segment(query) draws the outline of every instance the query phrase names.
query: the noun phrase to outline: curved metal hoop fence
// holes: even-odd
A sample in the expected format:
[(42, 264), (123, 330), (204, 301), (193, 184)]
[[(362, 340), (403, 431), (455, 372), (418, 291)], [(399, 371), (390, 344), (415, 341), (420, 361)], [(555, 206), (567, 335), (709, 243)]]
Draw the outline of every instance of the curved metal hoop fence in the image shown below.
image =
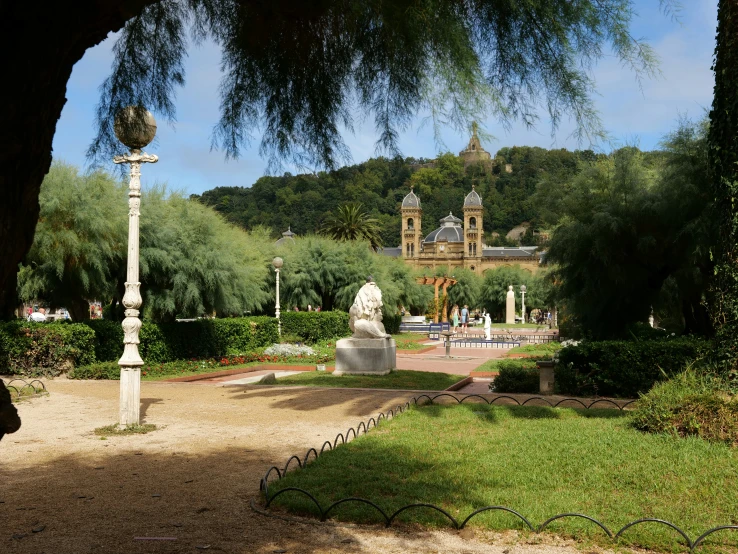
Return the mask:
[(43, 394), (48, 392), (43, 382), (37, 379), (29, 381), (20, 378), (16, 378), (8, 381), (4, 381), (6, 387), (11, 393), (16, 400), (26, 396)]
[(454, 529), (462, 529), (479, 514), (491, 511), (502, 511), (516, 516), (531, 532), (540, 533), (555, 521), (568, 518), (577, 518), (586, 520), (597, 526), (613, 541), (617, 541), (632, 527), (648, 523), (653, 523), (670, 528), (683, 538), (689, 550), (693, 551), (710, 536), (721, 531), (738, 531), (738, 525), (721, 525), (708, 529), (695, 539), (691, 539), (687, 533), (672, 522), (655, 518), (642, 518), (631, 522), (614, 532), (602, 522), (586, 514), (574, 513), (565, 513), (554, 515), (537, 526), (519, 512), (507, 506), (486, 506), (476, 509), (464, 519), (459, 520), (442, 508), (430, 503), (414, 503), (403, 506), (390, 514), (379, 505), (371, 500), (358, 497), (341, 498), (324, 508), (315, 496), (308, 491), (298, 487), (287, 487), (279, 490), (270, 496), (268, 483), (277, 481), (285, 476), (290, 467), (303, 469), (311, 459), (316, 459), (327, 450), (332, 450), (349, 441), (349, 435), (356, 439), (362, 432), (366, 434), (383, 420), (389, 420), (401, 414), (413, 405), (426, 405), (435, 404), (438, 399), (450, 399), (460, 405), (468, 401), (484, 402), (490, 406), (501, 400), (508, 400), (519, 406), (526, 406), (538, 401), (553, 408), (568, 404), (579, 409), (590, 409), (605, 408), (623, 410), (636, 401), (630, 401), (620, 404), (610, 399), (598, 399), (588, 403), (575, 398), (567, 398), (554, 402), (544, 397), (533, 397), (521, 402), (514, 397), (503, 395), (488, 399), (480, 395), (468, 395), (461, 398), (449, 393), (440, 393), (435, 395), (421, 394), (400, 405), (358, 424), (355, 428), (351, 428), (345, 433), (338, 433), (333, 442), (325, 441), (320, 449), (310, 448), (302, 458), (296, 455), (291, 456), (282, 468), (275, 466), (270, 467), (260, 481), (260, 490), (264, 493), (266, 510), (278, 497), (289, 492), (297, 493), (304, 496), (314, 504), (318, 512), (320, 521), (326, 521), (333, 510), (344, 504), (357, 503), (373, 507), (388, 528), (402, 512), (420, 510), (433, 510), (443, 515)]

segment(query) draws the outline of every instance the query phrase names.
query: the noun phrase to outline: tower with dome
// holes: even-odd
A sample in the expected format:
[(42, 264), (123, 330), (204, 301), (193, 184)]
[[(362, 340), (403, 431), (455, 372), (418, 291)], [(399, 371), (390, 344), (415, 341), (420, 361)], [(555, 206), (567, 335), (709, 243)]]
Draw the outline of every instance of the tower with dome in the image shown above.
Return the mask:
[[(541, 256), (537, 246), (499, 247), (490, 247), (484, 244), (484, 210), (482, 198), (472, 184), (472, 190), (467, 194), (461, 207), (463, 220), (451, 213), (439, 220), (440, 226), (426, 235), (423, 234), (421, 198), (412, 189), (404, 198), (401, 205), (402, 221), (400, 247), (382, 249), (385, 255), (403, 258), (407, 264), (422, 270), (433, 270), (440, 266), (445, 266), (452, 270), (457, 267), (463, 267), (480, 274), (489, 269), (504, 266), (518, 265), (529, 271), (534, 272), (539, 268)], [(468, 147), (459, 154), (468, 163), (491, 163), (490, 154), (481, 147), (474, 125), (473, 134)]]

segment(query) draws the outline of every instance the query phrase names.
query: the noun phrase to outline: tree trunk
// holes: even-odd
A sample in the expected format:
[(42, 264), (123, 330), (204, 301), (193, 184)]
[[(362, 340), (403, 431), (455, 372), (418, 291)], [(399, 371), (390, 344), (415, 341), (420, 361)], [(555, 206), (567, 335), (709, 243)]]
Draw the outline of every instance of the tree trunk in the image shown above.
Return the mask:
[(83, 300), (81, 301), (70, 301), (66, 307), (70, 315), (73, 322), (79, 322), (91, 319), (90, 318), (90, 306), (88, 302)]
[(16, 2), (0, 2), (0, 51), (4, 52), (3, 68), (4, 82), (2, 107), (0, 111), (0, 237), (0, 319), (12, 319), (16, 301), (16, 285), (18, 265), (31, 247), (39, 212), (39, 195), (41, 183), (51, 164), (53, 139), (57, 122), (66, 101), (65, 92), (74, 64), (81, 59), (86, 50), (104, 40), (108, 33), (118, 31), (127, 20), (140, 13), (146, 4), (153, 4), (154, 0), (132, 0), (117, 2), (106, 0), (84, 0), (79, 2), (61, 1), (47, 4)]

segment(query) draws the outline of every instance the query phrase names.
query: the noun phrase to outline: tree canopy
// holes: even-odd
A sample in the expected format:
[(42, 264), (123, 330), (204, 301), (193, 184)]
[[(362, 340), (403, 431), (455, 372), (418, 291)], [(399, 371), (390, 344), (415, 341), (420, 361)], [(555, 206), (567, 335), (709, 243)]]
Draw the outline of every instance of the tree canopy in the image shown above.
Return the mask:
[(626, 147), (586, 167), (568, 184), (566, 197), (561, 204), (564, 217), (552, 236), (546, 260), (554, 265), (559, 296), (584, 330), (597, 337), (622, 335), (630, 323), (646, 321), (652, 308), (663, 311), (664, 316), (679, 314), (679, 331), (710, 333), (710, 328), (704, 304), (706, 285), (712, 270), (709, 249), (715, 240), (715, 228), (710, 217), (709, 206), (707, 155), (705, 137), (706, 127), (683, 121), (677, 130), (666, 137), (660, 163), (653, 166), (637, 148)]
[(0, 210), (0, 312), (7, 318), (15, 305), (17, 265), (30, 249), (38, 214), (40, 185), (50, 166), (52, 142), (72, 68), (92, 46), (120, 29), (112, 73), (104, 82), (97, 114), (98, 131), (89, 152), (91, 157), (106, 163), (119, 148), (113, 133), (114, 114), (127, 105), (142, 105), (169, 121), (175, 120), (174, 93), (185, 81), (183, 61), (189, 46), (208, 38), (222, 48), (221, 116), (213, 132), (213, 144), (233, 156), (250, 143), (255, 128), (264, 129), (260, 149), (276, 164), (281, 160), (331, 167), (348, 156), (339, 129), (352, 129), (355, 113), (372, 115), (379, 134), (378, 146), (395, 153), (398, 133), (420, 109), (429, 109), (437, 125), (452, 123), (464, 127), (480, 113), (497, 114), (503, 123), (518, 118), (532, 125), (536, 120), (536, 106), (545, 105), (554, 129), (565, 114), (575, 119), (580, 136), (598, 137), (602, 131), (591, 101), (594, 86), (588, 71), (608, 46), (640, 75), (654, 70), (652, 51), (629, 35), (633, 0), (531, 0), (527, 2), (432, 0), (339, 0), (270, 2), (218, 0), (126, 0), (122, 2), (91, 2), (81, 9), (74, 3), (63, 0), (36, 12), (21, 2), (7, 5), (0, 26), (0, 39), (6, 51), (23, 51), (24, 56), (9, 56), (4, 72), (13, 83), (0, 120), (0, 181), (6, 192)]

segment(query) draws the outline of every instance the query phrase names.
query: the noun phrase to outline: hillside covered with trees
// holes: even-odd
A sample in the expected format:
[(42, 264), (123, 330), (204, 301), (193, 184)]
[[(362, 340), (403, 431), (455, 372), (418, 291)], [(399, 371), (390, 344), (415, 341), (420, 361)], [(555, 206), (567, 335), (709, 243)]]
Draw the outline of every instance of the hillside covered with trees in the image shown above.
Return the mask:
[[(587, 165), (607, 156), (590, 150), (574, 151), (515, 146), (500, 149), (496, 156), (496, 164), (491, 168), (478, 163), (464, 167), (463, 159), (448, 152), (433, 162), (425, 159), (375, 158), (362, 163), (316, 174), (266, 176), (259, 179), (250, 187), (216, 187), (195, 198), (219, 211), (226, 219), (248, 230), (260, 225), (271, 228), (275, 238), (289, 227), (300, 236), (317, 232), (323, 222), (342, 204), (360, 202), (374, 219), (378, 219), (383, 245), (397, 246), (400, 235), (400, 203), (412, 185), (421, 199), (423, 210), (423, 230), (428, 233), (437, 227), (439, 219), (453, 212), (460, 216), (464, 198), (474, 184), (483, 199), (486, 242), (491, 245), (509, 245), (504, 237), (515, 226), (528, 222), (532, 228), (549, 228), (555, 226), (561, 216), (561, 196), (567, 184)], [(642, 153), (647, 166), (655, 164), (660, 156), (660, 152)], [(525, 241), (532, 245), (535, 237), (527, 236)], [(537, 188), (546, 192), (545, 197), (536, 193)], [(512, 172), (505, 172), (505, 164), (510, 164)], [(494, 238), (492, 233), (498, 233), (500, 237)]]

